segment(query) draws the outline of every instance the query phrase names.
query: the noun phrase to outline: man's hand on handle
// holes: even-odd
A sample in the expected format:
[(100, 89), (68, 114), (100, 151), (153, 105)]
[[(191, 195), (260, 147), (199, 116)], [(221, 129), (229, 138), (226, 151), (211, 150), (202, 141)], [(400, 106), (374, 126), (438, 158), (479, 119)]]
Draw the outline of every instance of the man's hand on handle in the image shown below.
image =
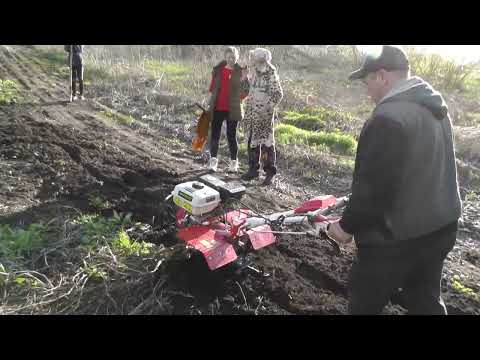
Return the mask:
[(353, 239), (353, 235), (345, 232), (341, 227), (339, 223), (340, 219), (330, 223), (327, 228), (327, 236), (341, 244), (347, 244), (351, 243)]

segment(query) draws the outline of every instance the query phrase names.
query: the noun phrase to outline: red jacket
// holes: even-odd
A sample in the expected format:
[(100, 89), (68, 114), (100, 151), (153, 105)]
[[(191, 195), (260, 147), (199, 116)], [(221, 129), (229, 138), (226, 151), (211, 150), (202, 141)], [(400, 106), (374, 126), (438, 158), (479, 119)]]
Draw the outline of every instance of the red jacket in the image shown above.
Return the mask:
[[(221, 75), (220, 83), (220, 87), (215, 107), (215, 111), (230, 111), (229, 105), (230, 93), (230, 79), (234, 69), (227, 69), (226, 66), (223, 66), (220, 71), (220, 77)], [(212, 76), (211, 82), (209, 88), (209, 92), (212, 92), (214, 84), (214, 77)], [(245, 94), (241, 94), (239, 99), (243, 100), (246, 96)]]

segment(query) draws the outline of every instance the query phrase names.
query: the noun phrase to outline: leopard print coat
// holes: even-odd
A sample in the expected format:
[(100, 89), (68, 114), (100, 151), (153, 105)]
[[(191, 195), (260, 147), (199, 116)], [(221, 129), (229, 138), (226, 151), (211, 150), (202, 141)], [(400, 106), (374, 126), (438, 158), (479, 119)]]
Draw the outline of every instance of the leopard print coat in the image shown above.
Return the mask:
[(274, 111), (276, 106), (280, 103), (283, 98), (283, 91), (276, 68), (267, 62), (264, 69), (255, 69), (250, 80), (250, 84), (249, 95), (246, 100), (246, 106), (243, 126), (248, 139), (251, 135), (251, 140), (250, 147), (254, 148), (261, 145), (271, 146), (275, 144), (274, 135)]

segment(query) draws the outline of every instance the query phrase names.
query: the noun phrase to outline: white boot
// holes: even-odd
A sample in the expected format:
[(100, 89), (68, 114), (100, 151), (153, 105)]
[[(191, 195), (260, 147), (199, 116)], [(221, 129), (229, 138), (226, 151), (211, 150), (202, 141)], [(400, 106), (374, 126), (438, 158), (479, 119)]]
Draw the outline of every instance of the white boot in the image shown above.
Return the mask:
[(229, 166), (226, 172), (237, 173), (239, 169), (239, 165), (238, 160), (230, 160)]
[(218, 164), (218, 159), (214, 157), (213, 156), (210, 160), (209, 164), (208, 169), (214, 172), (218, 171), (217, 170)]

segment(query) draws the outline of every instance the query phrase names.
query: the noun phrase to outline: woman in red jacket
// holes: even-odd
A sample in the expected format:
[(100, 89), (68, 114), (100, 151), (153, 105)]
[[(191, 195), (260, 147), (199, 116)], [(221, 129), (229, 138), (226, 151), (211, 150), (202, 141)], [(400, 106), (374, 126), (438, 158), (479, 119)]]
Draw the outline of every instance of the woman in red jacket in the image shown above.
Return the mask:
[(227, 137), (230, 154), (230, 163), (227, 171), (232, 172), (238, 172), (238, 159), (237, 124), (242, 120), (243, 114), (241, 101), (247, 96), (249, 88), (249, 84), (245, 73), (237, 62), (239, 57), (238, 50), (234, 47), (227, 47), (224, 54), (225, 59), (213, 68), (211, 84), (209, 90), (211, 94), (209, 106), (210, 118), (212, 119), (211, 126), (210, 152), (211, 158), (208, 168), (212, 171), (217, 171), (218, 163), (218, 150), (223, 122), (226, 120), (227, 124)]

